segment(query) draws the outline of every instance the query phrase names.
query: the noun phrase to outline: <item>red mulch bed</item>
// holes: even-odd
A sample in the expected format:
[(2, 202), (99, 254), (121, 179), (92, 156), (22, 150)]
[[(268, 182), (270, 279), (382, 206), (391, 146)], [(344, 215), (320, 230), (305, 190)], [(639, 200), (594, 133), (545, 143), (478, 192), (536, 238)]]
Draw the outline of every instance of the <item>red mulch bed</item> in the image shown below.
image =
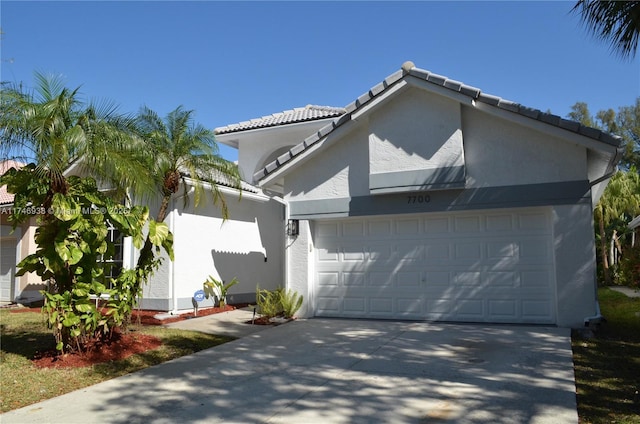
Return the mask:
[[(77, 352), (60, 355), (56, 349), (38, 353), (32, 361), (38, 368), (60, 368), (85, 367), (100, 363), (125, 359), (132, 355), (157, 348), (163, 343), (156, 337), (136, 332), (128, 332), (124, 333), (116, 333), (110, 341), (97, 342), (87, 347), (85, 352)], [(132, 323), (139, 323), (143, 325), (160, 325), (178, 321), (200, 317), (232, 310), (247, 305), (227, 305), (223, 308), (216, 307), (197, 310), (197, 317), (192, 313), (179, 314), (163, 320), (153, 317), (158, 314), (165, 313), (158, 311), (135, 310), (132, 315)], [(41, 308), (11, 308), (10, 313), (23, 313), (28, 312), (41, 313)]]
[(112, 339), (104, 342), (96, 342), (87, 347), (87, 351), (69, 353), (60, 355), (58, 351), (54, 349), (43, 352), (39, 352), (32, 361), (36, 367), (43, 368), (65, 368), (86, 367), (100, 363), (125, 359), (132, 355), (154, 349), (158, 347), (162, 344), (161, 340), (153, 336), (134, 332), (128, 332), (124, 334), (116, 333)]

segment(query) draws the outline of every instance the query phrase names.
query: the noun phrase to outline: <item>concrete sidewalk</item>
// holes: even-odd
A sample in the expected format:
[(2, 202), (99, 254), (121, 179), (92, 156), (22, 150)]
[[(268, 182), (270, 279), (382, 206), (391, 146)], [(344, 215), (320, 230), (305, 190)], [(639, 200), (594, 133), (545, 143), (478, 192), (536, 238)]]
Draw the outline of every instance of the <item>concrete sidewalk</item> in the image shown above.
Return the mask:
[(239, 338), (247, 336), (270, 328), (271, 326), (246, 324), (254, 318), (253, 309), (248, 307), (206, 316), (197, 317), (172, 323), (166, 324), (167, 327), (187, 330), (198, 331), (210, 334), (223, 335)]
[(608, 288), (617, 292), (622, 293), (629, 297), (636, 298), (640, 297), (640, 290), (627, 287), (623, 286), (609, 286)]
[(438, 324), (414, 322), (327, 319), (308, 319), (263, 329), (226, 344), (1, 415), (1, 423), (154, 423), (366, 423), (377, 422), (410, 423), (432, 422), (469, 423), (577, 423), (575, 387), (569, 329), (511, 326)]

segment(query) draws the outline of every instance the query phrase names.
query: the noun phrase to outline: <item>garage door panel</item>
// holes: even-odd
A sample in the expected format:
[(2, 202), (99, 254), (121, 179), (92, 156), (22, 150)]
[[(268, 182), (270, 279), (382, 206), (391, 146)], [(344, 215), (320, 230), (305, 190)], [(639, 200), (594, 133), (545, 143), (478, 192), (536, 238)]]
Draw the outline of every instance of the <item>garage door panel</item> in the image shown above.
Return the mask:
[(398, 297), (396, 300), (396, 313), (399, 317), (408, 318), (412, 318), (416, 319), (421, 317), (424, 315), (422, 309), (422, 299), (413, 297)]
[(365, 286), (366, 273), (362, 272), (342, 272), (342, 282), (343, 286), (347, 287), (354, 286)]
[(320, 287), (331, 286), (339, 286), (339, 280), (340, 272), (319, 272), (317, 278), (317, 283)]
[(361, 262), (365, 260), (365, 248), (362, 246), (347, 246), (341, 249), (342, 253), (342, 260), (345, 262)]
[(388, 261), (392, 259), (394, 255), (393, 246), (387, 243), (383, 244), (375, 244), (369, 247), (369, 259), (372, 261)]
[(455, 306), (455, 301), (451, 299), (445, 297), (443, 298), (430, 298), (426, 300), (426, 311), (428, 319), (442, 319), (447, 317), (451, 317)]
[(395, 278), (391, 273), (387, 272), (369, 272), (369, 285), (375, 287), (392, 287), (394, 282)]
[(467, 234), (472, 233), (479, 233), (481, 230), (481, 222), (480, 217), (476, 216), (464, 216), (460, 217), (454, 217), (454, 233), (463, 233)]
[(496, 259), (500, 260), (506, 258), (517, 260), (518, 256), (519, 248), (518, 243), (510, 239), (504, 239), (488, 242), (486, 243), (487, 259)]
[(427, 288), (432, 287), (451, 287), (451, 277), (450, 272), (446, 271), (426, 271), (425, 274), (425, 284)]
[(338, 316), (340, 313), (340, 305), (341, 301), (340, 297), (336, 296), (318, 296), (316, 301), (317, 303), (317, 309), (318, 313), (322, 315), (333, 316)]
[(413, 236), (421, 232), (420, 219), (417, 218), (413, 219), (401, 219), (396, 221), (395, 230), (395, 234), (400, 235), (409, 235)]
[(317, 249), (317, 258), (319, 262), (339, 262), (338, 247), (336, 247), (331, 249), (327, 248)]
[(424, 248), (425, 256), (425, 260), (429, 262), (429, 263), (443, 261), (449, 261), (451, 258), (451, 251), (450, 244), (445, 241), (434, 241), (436, 242), (425, 243)]
[(512, 231), (514, 227), (514, 220), (512, 214), (490, 214), (486, 216), (486, 230), (490, 232)]
[(479, 299), (471, 298), (465, 299), (456, 299), (455, 308), (455, 318), (462, 320), (472, 320), (474, 321), (483, 320), (485, 315), (484, 306), (484, 301)]
[(487, 301), (488, 305), (488, 312), (489, 316), (492, 320), (503, 321), (512, 321), (518, 319), (518, 302), (515, 300), (495, 299), (491, 299)]
[(399, 260), (424, 260), (424, 247), (421, 245), (417, 245), (414, 243), (402, 243), (396, 245), (395, 251), (397, 256)]
[(466, 263), (478, 261), (482, 258), (482, 246), (480, 242), (460, 242), (455, 244), (454, 251), (454, 260), (458, 263)]
[(361, 297), (343, 297), (343, 312), (346, 314), (354, 314), (360, 316), (366, 315), (366, 306), (367, 299), (363, 296)]
[(368, 223), (368, 235), (372, 237), (389, 237), (392, 233), (392, 220), (384, 220), (382, 221), (373, 221)]
[(393, 300), (389, 297), (369, 297), (369, 312), (371, 316), (379, 316), (393, 317)]
[(539, 208), (522, 211), (496, 211), (474, 214), (469, 212), (403, 217), (353, 219), (332, 221), (330, 225), (317, 225), (324, 237), (316, 237), (317, 267), (317, 315), (496, 322), (555, 323), (555, 287), (549, 211)]
[(512, 271), (502, 271), (500, 272), (486, 272), (483, 279), (485, 285), (489, 287), (506, 288), (514, 288), (520, 286), (520, 276), (518, 272)]
[(422, 277), (420, 272), (400, 272), (396, 274), (396, 286), (399, 288), (406, 288), (415, 289), (412, 291), (417, 291), (421, 286), (422, 281)]
[(453, 283), (458, 286), (475, 287), (479, 287), (481, 284), (481, 272), (456, 272), (454, 274)]
[(424, 225), (425, 233), (436, 235), (439, 234), (447, 234), (451, 232), (450, 225), (450, 218), (446, 217), (429, 217), (424, 219)]

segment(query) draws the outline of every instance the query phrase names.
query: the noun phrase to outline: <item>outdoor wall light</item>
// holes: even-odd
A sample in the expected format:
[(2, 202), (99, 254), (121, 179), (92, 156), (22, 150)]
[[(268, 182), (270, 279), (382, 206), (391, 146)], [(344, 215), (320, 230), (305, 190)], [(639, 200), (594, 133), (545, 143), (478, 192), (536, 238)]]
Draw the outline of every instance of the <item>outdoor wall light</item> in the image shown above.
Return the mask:
[(299, 220), (295, 219), (289, 219), (287, 225), (286, 233), (290, 236), (298, 236), (299, 234)]

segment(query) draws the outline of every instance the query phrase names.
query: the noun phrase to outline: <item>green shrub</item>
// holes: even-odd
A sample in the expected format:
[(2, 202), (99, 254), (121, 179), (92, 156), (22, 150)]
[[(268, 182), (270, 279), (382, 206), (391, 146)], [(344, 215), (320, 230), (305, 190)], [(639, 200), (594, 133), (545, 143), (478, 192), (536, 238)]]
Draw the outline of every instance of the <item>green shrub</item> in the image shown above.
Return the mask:
[(259, 313), (264, 316), (270, 318), (274, 317), (283, 312), (281, 301), (281, 288), (277, 288), (276, 290), (270, 291), (266, 289), (260, 289), (259, 284), (256, 288), (256, 301), (259, 309)]
[(631, 287), (640, 288), (640, 245), (630, 248), (629, 248), (624, 252), (624, 256), (620, 262), (619, 266), (618, 281), (621, 284)]
[(302, 305), (303, 301), (303, 296), (298, 294), (296, 291), (290, 290), (280, 290), (280, 301), (283, 311), (285, 318), (292, 318)]
[(256, 289), (256, 301), (259, 308), (259, 313), (264, 316), (270, 318), (280, 315), (282, 315), (286, 318), (292, 318), (302, 305), (303, 301), (303, 296), (299, 295), (297, 292), (290, 289), (286, 290), (280, 287), (272, 291), (265, 289), (260, 289), (259, 284)]

